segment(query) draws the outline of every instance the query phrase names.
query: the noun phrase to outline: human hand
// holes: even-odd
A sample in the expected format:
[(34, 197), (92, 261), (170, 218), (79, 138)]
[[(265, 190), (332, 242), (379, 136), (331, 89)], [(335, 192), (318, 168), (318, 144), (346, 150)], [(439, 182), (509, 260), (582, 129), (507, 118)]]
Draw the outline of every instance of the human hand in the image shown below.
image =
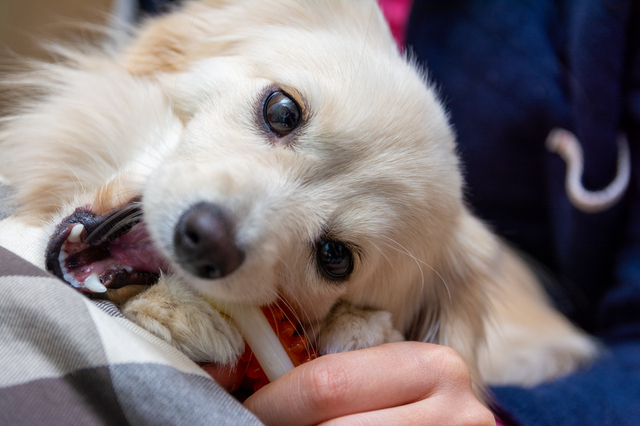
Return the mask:
[(326, 355), (298, 367), (263, 388), (247, 399), (243, 404), (267, 425), (495, 425), (494, 415), (478, 401), (473, 393), (468, 369), (457, 353), (451, 349), (443, 346), (417, 342), (397, 342), (357, 351)]

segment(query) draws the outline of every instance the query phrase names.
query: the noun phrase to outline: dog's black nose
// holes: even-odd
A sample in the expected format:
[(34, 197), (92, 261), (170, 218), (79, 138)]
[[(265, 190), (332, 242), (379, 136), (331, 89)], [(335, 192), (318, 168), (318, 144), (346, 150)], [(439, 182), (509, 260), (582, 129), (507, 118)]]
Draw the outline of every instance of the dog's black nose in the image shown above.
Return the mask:
[(206, 202), (202, 202), (194, 205), (183, 214), (177, 224), (174, 235), (174, 246), (178, 262), (188, 272), (201, 278), (212, 279), (220, 278), (230, 274), (238, 268), (244, 260), (245, 255), (236, 244), (232, 227), (225, 215), (217, 205)]

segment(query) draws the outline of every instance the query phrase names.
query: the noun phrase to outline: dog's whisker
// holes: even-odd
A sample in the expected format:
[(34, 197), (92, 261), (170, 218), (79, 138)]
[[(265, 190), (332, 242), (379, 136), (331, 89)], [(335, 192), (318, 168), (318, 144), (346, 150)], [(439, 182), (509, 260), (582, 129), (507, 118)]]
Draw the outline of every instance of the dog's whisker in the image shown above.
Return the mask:
[(277, 297), (282, 304), (286, 306), (286, 307), (294, 318), (289, 318), (289, 317), (285, 311), (285, 317), (286, 315), (287, 319), (297, 324), (301, 324), (302, 322), (295, 311), (293, 309), (292, 305), (285, 299), (280, 295), (278, 293)]
[(389, 264), (391, 268), (392, 268), (397, 271), (397, 265), (395, 265), (387, 255), (381, 248), (376, 245), (374, 245), (376, 250), (382, 255)]
[[(56, 192), (52, 190), (44, 190), (43, 192), (54, 196), (60, 200), (63, 204), (67, 202), (67, 200), (62, 196)], [(49, 206), (57, 208), (61, 208), (59, 204), (46, 204), (47, 205), (45, 206)], [(41, 204), (39, 205), (44, 206), (45, 204)]]
[[(305, 315), (310, 328), (313, 336), (316, 336), (316, 332), (315, 328), (314, 323), (306, 310), (303, 310), (303, 314)], [(311, 299), (307, 293), (303, 291), (302, 295), (307, 298), (307, 300), (311, 303), (308, 303), (308, 306), (311, 306), (314, 311), (313, 314), (313, 318), (317, 318), (318, 316), (316, 311), (315, 313), (315, 307), (314, 303), (312, 303)]]
[(82, 192), (86, 192), (86, 189), (83, 183), (81, 178), (80, 178), (75, 170), (75, 168), (65, 162), (61, 160), (58, 160), (58, 163), (62, 165), (69, 172), (75, 177), (76, 182), (80, 187), (82, 191)]
[[(277, 299), (281, 301), (289, 310), (295, 317), (295, 321), (300, 324), (309, 324), (312, 329), (312, 333), (315, 333), (315, 330), (308, 314), (305, 312), (302, 313), (306, 316), (306, 322), (301, 319), (296, 312), (292, 307), (291, 303), (284, 299), (278, 292), (276, 294)], [(294, 270), (287, 261), (288, 260), (275, 253), (274, 254), (277, 259), (279, 264), (285, 268), (283, 274), (287, 274), (291, 275)], [(292, 281), (290, 280), (282, 280), (285, 281)], [(299, 307), (302, 305), (298, 303)], [(303, 292), (303, 294), (307, 294)], [(297, 300), (294, 301), (298, 302)]]
[(358, 78), (358, 74), (361, 66), (365, 51), (367, 42), (369, 38), (370, 29), (374, 13), (376, 9), (376, 6), (374, 2), (370, 11), (367, 27), (363, 44), (360, 57), (358, 63), (355, 73), (353, 73), (352, 78), (351, 85), (353, 85), (354, 79)]
[[(99, 232), (105, 227), (110, 225), (113, 221), (118, 220), (121, 214), (125, 213), (131, 210), (138, 209), (139, 207), (136, 202), (135, 204), (128, 205), (116, 211), (112, 212), (111, 216), (104, 221), (93, 231), (89, 234), (85, 240), (85, 243), (89, 243), (95, 235)], [(130, 216), (128, 215), (121, 219), (125, 219)]]
[[(412, 258), (416, 263), (419, 269), (421, 276), (421, 288), (420, 292), (424, 294), (425, 279), (424, 272), (420, 264), (420, 263), (424, 263), (425, 265), (430, 266), (423, 261), (420, 260), (411, 253), (404, 247), (398, 242), (389, 237), (385, 237), (389, 240), (396, 244), (402, 248), (402, 251), (385, 243), (384, 244), (388, 247), (408, 256)], [(448, 292), (448, 287), (445, 282), (445, 286)]]
[[(278, 299), (287, 307), (289, 312), (294, 316), (293, 320), (289, 317), (285, 311), (285, 317), (290, 321), (294, 322), (294, 324), (303, 324), (302, 320), (301, 320), (297, 314), (293, 309), (291, 304), (280, 295), (278, 295)], [(305, 328), (302, 326), (302, 330), (306, 338), (308, 338), (308, 334)], [(312, 327), (312, 333), (316, 332), (315, 331), (310, 321), (306, 322)], [(311, 353), (308, 347), (304, 350), (306, 350), (308, 357)], [(306, 315), (308, 320), (308, 315)]]
[(113, 234), (124, 227), (132, 223), (138, 222), (142, 216), (142, 212), (138, 212), (140, 213), (133, 214), (124, 219), (120, 221), (109, 230), (98, 242), (98, 244), (102, 243), (107, 239)]
[[(311, 317), (307, 311), (303, 309), (301, 313), (306, 317), (306, 323), (309, 327), (311, 332), (311, 336), (316, 339), (317, 334), (314, 323), (316, 323), (311, 318), (318, 318), (317, 312), (315, 312), (314, 304), (310, 297), (309, 297), (308, 293), (303, 291), (303, 292), (299, 293), (306, 298), (308, 302), (307, 306), (312, 306), (310, 307), (314, 310), (313, 314), (315, 314)], [(294, 295), (294, 298), (298, 306), (303, 306), (299, 299), (297, 295)], [(299, 317), (298, 319), (302, 324), (302, 321)], [(293, 309), (292, 312), (296, 312)], [(308, 334), (310, 333), (305, 333)]]
[(138, 190), (126, 188), (122, 188), (117, 191), (110, 193), (108, 198), (105, 199), (109, 200), (129, 200), (140, 196), (140, 192)]
[[(87, 236), (83, 242), (86, 244), (90, 244), (93, 242), (93, 238), (103, 229), (107, 226), (111, 225), (115, 221), (117, 221), (115, 227), (121, 228), (120, 223), (129, 219), (136, 215), (141, 216), (143, 212), (140, 212), (140, 202), (135, 202), (113, 212), (109, 218), (108, 218)], [(124, 217), (121, 217), (122, 214), (133, 210), (133, 212), (129, 214)], [(113, 228), (111, 228), (107, 234), (111, 236)], [(99, 240), (102, 241), (106, 238), (106, 235)]]
[(450, 288), (443, 276), (434, 268), (423, 260), (419, 259), (411, 254), (406, 248), (396, 241), (389, 237), (385, 237), (403, 249), (401, 250), (387, 244), (388, 247), (406, 255), (412, 258), (418, 265), (420, 269), (422, 276), (422, 291), (424, 291), (424, 275), (422, 269), (419, 264), (422, 263), (433, 271), (440, 279), (444, 285), (446, 290), (447, 290), (449, 301), (452, 302), (452, 297), (451, 293)]

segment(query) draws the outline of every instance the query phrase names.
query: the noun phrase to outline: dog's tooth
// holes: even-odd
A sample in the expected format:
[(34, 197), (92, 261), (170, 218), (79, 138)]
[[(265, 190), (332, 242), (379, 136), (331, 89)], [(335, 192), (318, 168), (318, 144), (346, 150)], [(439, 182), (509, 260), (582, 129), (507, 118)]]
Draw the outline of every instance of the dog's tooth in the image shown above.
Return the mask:
[(77, 279), (70, 273), (66, 272), (66, 268), (63, 268), (63, 278), (74, 287), (77, 288), (81, 288), (81, 285)]
[(82, 233), (84, 229), (84, 225), (80, 224), (76, 224), (71, 230), (71, 231), (67, 239), (68, 242), (75, 243), (80, 242), (80, 238)]
[(99, 278), (97, 274), (93, 273), (84, 281), (84, 285), (86, 289), (95, 293), (103, 293), (107, 291), (107, 288), (101, 283)]
[(71, 273), (70, 274), (67, 268), (66, 269), (65, 261), (69, 256), (62, 248), (58, 257), (60, 267), (63, 274), (63, 278), (71, 285), (76, 288), (81, 288), (80, 284)]

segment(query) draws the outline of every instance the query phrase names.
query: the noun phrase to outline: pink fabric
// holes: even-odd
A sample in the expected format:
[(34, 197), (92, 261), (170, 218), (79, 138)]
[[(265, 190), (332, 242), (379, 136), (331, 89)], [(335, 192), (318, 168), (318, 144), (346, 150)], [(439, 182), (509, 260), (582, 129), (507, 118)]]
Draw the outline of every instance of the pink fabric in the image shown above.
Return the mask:
[(496, 426), (507, 426), (506, 424), (501, 421), (498, 417), (495, 417), (496, 422)]
[(402, 50), (404, 45), (405, 40), (406, 28), (411, 7), (413, 0), (377, 0), (389, 24), (393, 36), (396, 41), (398, 48)]

